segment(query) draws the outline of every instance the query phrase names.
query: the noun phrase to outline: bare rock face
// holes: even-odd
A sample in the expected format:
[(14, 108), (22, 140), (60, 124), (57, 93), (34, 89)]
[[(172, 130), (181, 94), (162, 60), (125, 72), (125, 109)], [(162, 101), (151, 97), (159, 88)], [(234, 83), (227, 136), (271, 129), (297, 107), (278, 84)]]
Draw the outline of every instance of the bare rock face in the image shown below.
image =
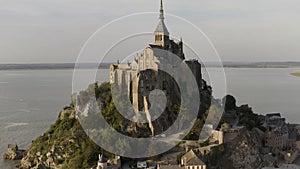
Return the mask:
[[(74, 168), (91, 168), (93, 164), (87, 163), (86, 157), (97, 157), (100, 151), (99, 147), (93, 142), (89, 138), (81, 127), (80, 123), (76, 118), (76, 112), (73, 108), (69, 107), (65, 107), (60, 113), (56, 121), (45, 133), (34, 140), (24, 155), (18, 167), (20, 169), (45, 169)], [(95, 159), (95, 163), (97, 162)]]
[[(37, 149), (37, 147), (41, 146), (44, 144), (49, 144), (49, 140), (48, 141), (46, 140), (38, 142), (32, 144), (25, 154), (20, 158), (22, 159), (20, 165), (17, 167), (20, 169), (42, 169), (51, 168), (55, 169), (56, 168), (60, 168), (60, 165), (55, 163), (55, 160), (61, 160), (61, 156), (63, 156), (67, 157), (67, 153), (66, 155), (64, 151), (61, 150), (67, 150), (66, 146), (71, 144), (70, 140), (66, 139), (64, 143), (63, 141), (58, 143), (54, 142), (52, 146), (48, 146), (49, 150), (46, 152), (41, 152), (43, 151)], [(59, 120), (74, 119), (76, 118), (76, 114), (74, 110), (70, 107), (65, 107), (60, 113), (58, 118)], [(49, 133), (45, 138), (50, 139), (52, 137)], [(61, 134), (62, 138), (63, 134)]]
[[(36, 153), (34, 157), (28, 152), (26, 156), (21, 160), (21, 164), (18, 166), (16, 166), (20, 169), (44, 169), (49, 168), (54, 165), (53, 164), (53, 163), (50, 163), (51, 159), (49, 157), (46, 162), (42, 162), (43, 154), (42, 156), (40, 152)], [(53, 162), (53, 158), (52, 161)], [(53, 168), (55, 168), (54, 166)], [(34, 160), (31, 160), (32, 159)]]
[(9, 144), (8, 147), (8, 153), (6, 153), (3, 155), (3, 159), (12, 160), (21, 160), (23, 157), (25, 153), (25, 150), (19, 150), (17, 145), (15, 144)]
[(75, 110), (69, 106), (65, 106), (67, 107), (64, 107), (62, 111), (60, 113), (58, 118), (61, 120), (68, 118), (70, 118), (68, 119), (77, 118), (77, 115)]
[(261, 137), (257, 131), (258, 129), (250, 131), (244, 129), (238, 132), (239, 136), (232, 140), (226, 143), (225, 142), (226, 153), (226, 157), (232, 161), (233, 165), (235, 168), (239, 168), (248, 169), (257, 168), (262, 164), (263, 160), (261, 157), (259, 149), (262, 145), (261, 144)]
[(21, 164), (17, 167), (19, 168), (22, 169), (28, 169), (33, 167), (33, 162), (29, 161), (28, 158), (24, 158), (21, 160)]

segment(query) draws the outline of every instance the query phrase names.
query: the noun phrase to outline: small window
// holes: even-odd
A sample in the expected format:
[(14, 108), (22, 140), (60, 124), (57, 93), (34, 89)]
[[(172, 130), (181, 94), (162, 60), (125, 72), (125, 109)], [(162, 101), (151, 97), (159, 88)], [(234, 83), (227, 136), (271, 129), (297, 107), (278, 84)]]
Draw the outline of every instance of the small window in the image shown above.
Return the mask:
[(166, 90), (167, 88), (167, 82), (165, 81), (163, 81), (163, 90)]

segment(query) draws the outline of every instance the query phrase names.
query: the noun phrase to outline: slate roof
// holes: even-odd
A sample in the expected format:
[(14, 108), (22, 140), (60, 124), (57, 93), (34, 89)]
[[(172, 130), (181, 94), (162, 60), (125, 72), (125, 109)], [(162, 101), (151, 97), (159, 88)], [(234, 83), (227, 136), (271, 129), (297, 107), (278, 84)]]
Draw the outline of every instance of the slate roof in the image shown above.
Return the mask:
[(160, 19), (160, 20), (156, 28), (155, 33), (163, 33), (165, 35), (169, 35), (169, 32), (165, 24), (163, 19)]
[(99, 162), (102, 163), (106, 163), (107, 161), (103, 154), (102, 154), (100, 155), (99, 156)]
[(185, 167), (184, 166), (176, 165), (163, 165), (158, 168), (163, 169), (184, 169)]

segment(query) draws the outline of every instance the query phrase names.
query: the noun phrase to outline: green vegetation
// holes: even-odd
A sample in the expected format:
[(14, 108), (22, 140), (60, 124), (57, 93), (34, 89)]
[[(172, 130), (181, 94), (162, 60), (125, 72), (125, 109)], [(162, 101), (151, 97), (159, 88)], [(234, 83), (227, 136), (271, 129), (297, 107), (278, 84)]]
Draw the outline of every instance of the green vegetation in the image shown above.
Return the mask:
[(290, 74), (294, 76), (300, 77), (300, 72), (295, 72), (293, 73)]
[[(58, 156), (54, 158), (54, 162), (56, 165), (60, 165), (64, 168), (90, 168), (96, 164), (98, 158), (98, 154), (101, 153), (101, 149), (91, 140), (89, 138), (81, 127), (79, 121), (74, 118), (66, 118), (64, 119), (59, 119), (51, 126), (49, 130), (35, 140), (30, 147), (28, 151), (33, 155), (39, 154), (43, 155), (42, 162), (46, 161), (48, 159), (45, 155), (49, 152), (55, 152)], [(66, 158), (57, 158), (60, 156), (64, 156), (65, 154)]]
[(86, 91), (81, 92), (80, 97), (81, 100), (87, 100), (90, 95), (94, 93), (90, 93), (95, 91), (95, 94), (97, 101), (99, 107), (101, 107), (101, 112), (94, 112), (90, 114), (87, 118), (81, 118), (81, 120), (90, 120), (89, 122), (84, 124), (88, 124), (91, 126), (85, 126), (85, 128), (95, 129), (95, 125), (96, 127), (102, 124), (93, 124), (93, 123), (101, 121), (96, 119), (101, 117), (98, 116), (101, 113), (105, 121), (113, 128), (120, 133), (128, 135), (128, 136), (137, 138), (138, 137), (147, 137), (151, 134), (149, 128), (147, 124), (140, 124), (136, 127), (136, 131), (133, 130), (129, 132), (127, 129), (129, 128), (132, 123), (131, 121), (123, 117), (118, 111), (116, 107), (115, 103), (118, 103), (120, 107), (124, 107), (124, 111), (129, 105), (122, 100), (128, 99), (126, 95), (116, 95), (114, 99), (112, 98), (112, 88), (114, 92), (115, 91), (118, 90), (118, 86), (112, 86), (107, 82), (104, 83), (102, 83), (99, 87), (97, 83), (90, 85)]
[[(54, 124), (44, 134), (33, 141), (28, 151), (31, 155), (27, 156), (28, 160), (32, 162), (35, 160), (37, 154), (40, 154), (42, 158), (41, 162), (45, 162), (47, 159), (46, 154), (51, 152), (55, 165), (59, 165), (63, 168), (67, 168), (71, 169), (76, 168), (90, 168), (96, 165), (98, 159), (98, 155), (103, 151), (106, 157), (113, 157), (113, 155), (109, 153), (104, 151), (87, 136), (80, 123), (75, 117), (76, 113), (74, 109), (72, 103), (70, 107), (65, 107)], [(109, 83), (103, 83), (99, 88), (97, 84), (90, 85), (88, 89), (81, 92), (80, 102), (87, 103), (88, 101), (89, 93), (94, 92), (93, 88), (97, 89), (95, 93), (98, 97), (100, 101), (105, 103), (109, 105), (104, 113), (108, 118), (108, 114), (114, 112), (114, 106), (111, 105), (111, 98), (109, 94), (110, 88)], [(98, 116), (96, 114), (92, 114), (89, 118), (84, 120), (91, 120), (91, 122), (95, 122)], [(113, 121), (112, 125), (119, 124), (119, 120), (111, 120)], [(117, 115), (114, 117), (117, 118)], [(93, 126), (93, 124), (89, 124)]]
[[(41, 136), (36, 139), (29, 148), (27, 158), (30, 161), (35, 161), (38, 155), (42, 163), (50, 159), (47, 154), (51, 154), (54, 163), (62, 168), (90, 168), (96, 165), (99, 153), (104, 152), (105, 156), (111, 159), (114, 155), (104, 151), (87, 136), (80, 123), (75, 117), (76, 113), (74, 109), (73, 99), (70, 107), (65, 107), (59, 116), (55, 124), (51, 125), (50, 129)], [(87, 90), (81, 91), (77, 100), (82, 106), (88, 103), (91, 96), (96, 96), (97, 102), (101, 108), (101, 112), (92, 112), (86, 117), (79, 120), (86, 123), (85, 129), (98, 129), (94, 126), (102, 127), (97, 119), (101, 113), (106, 121), (117, 131), (132, 137), (148, 137), (150, 132), (147, 124), (135, 126), (137, 130), (127, 130), (132, 124), (118, 112), (112, 100), (111, 85), (107, 82), (100, 85), (96, 83), (89, 86)], [(225, 107), (225, 113), (234, 114), (234, 118), (229, 119), (239, 119), (239, 124), (245, 126), (250, 130), (255, 127), (260, 126), (262, 117), (254, 113), (248, 105), (236, 106), (236, 99), (232, 96), (228, 95), (223, 100)], [(212, 98), (210, 90), (203, 90), (201, 93), (201, 103), (199, 107), (198, 117), (195, 121), (194, 125), (185, 139), (190, 140), (198, 140), (204, 123), (209, 113), (213, 113), (217, 114), (222, 113), (220, 107), (216, 101), (212, 106), (210, 103)], [(231, 163), (222, 158), (225, 150), (223, 144), (214, 148), (209, 157), (209, 162), (214, 166), (219, 165), (231, 167)], [(189, 108), (179, 104), (175, 104), (163, 119), (163, 123), (171, 123), (174, 117), (176, 118), (180, 109), (187, 113)], [(113, 140), (110, 133), (103, 130), (103, 134), (107, 134), (105, 141), (112, 145), (117, 145), (121, 150), (132, 146), (122, 140)], [(150, 146), (149, 153), (154, 150), (161, 148), (154, 144)], [(221, 124), (226, 123), (230, 124), (230, 120), (222, 118)], [(117, 100), (128, 96), (117, 96)], [(200, 146), (204, 146), (208, 144), (207, 142)], [(98, 133), (93, 133), (96, 138)], [(211, 115), (210, 118), (218, 118)], [(157, 124), (161, 124), (160, 120)]]

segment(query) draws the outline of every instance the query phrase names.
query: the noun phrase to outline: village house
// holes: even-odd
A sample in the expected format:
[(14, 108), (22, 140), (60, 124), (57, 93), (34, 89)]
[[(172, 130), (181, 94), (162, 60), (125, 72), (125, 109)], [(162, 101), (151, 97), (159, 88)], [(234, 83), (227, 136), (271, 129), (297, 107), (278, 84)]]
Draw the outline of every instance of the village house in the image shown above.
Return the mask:
[(120, 169), (121, 167), (121, 161), (120, 156), (116, 156), (113, 160), (107, 160), (104, 156), (103, 154), (99, 154), (99, 159), (97, 165), (98, 166), (94, 169)]
[(157, 169), (205, 169), (207, 168), (206, 164), (202, 161), (198, 154), (193, 150), (190, 150), (181, 157), (180, 164), (176, 165), (158, 165)]
[(274, 113), (270, 114), (267, 114), (264, 126), (267, 129), (265, 133), (264, 145), (269, 148), (269, 151), (275, 154), (287, 149), (288, 145), (289, 134), (288, 129), (285, 122), (285, 118), (282, 118), (280, 114), (281, 113)]

